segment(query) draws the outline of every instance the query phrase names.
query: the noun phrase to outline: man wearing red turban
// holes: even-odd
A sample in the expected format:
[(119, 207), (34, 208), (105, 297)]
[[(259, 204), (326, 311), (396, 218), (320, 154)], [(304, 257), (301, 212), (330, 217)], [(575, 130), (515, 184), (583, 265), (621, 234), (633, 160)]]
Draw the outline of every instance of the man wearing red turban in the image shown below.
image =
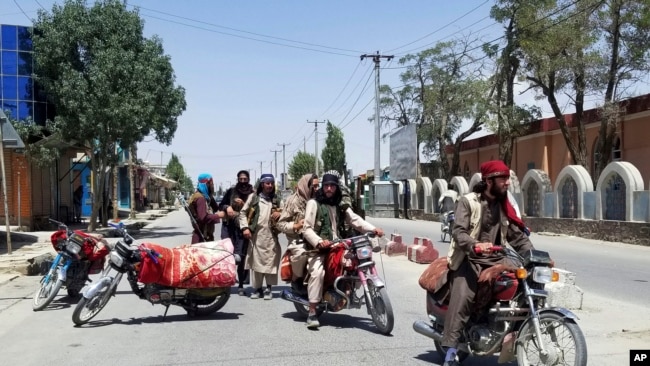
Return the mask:
[[(509, 245), (522, 255), (533, 247), (528, 237), (529, 232), (522, 220), (518, 217), (515, 210), (508, 199), (508, 188), (510, 184), (510, 169), (501, 161), (487, 161), (480, 166), (482, 180), (474, 186), (473, 192), (460, 198), (456, 208), (456, 219), (452, 232), (452, 244), (450, 248), (448, 281), (451, 285), (450, 297), (447, 315), (445, 319), (443, 339), (441, 345), (447, 349), (444, 366), (455, 366), (460, 365), (456, 357), (458, 342), (462, 331), (470, 316), (472, 304), (477, 291), (479, 274), (483, 270), (497, 264), (510, 264), (508, 258), (501, 252), (492, 251), (493, 245), (504, 246)], [(472, 220), (472, 212), (478, 209), (480, 212)]]

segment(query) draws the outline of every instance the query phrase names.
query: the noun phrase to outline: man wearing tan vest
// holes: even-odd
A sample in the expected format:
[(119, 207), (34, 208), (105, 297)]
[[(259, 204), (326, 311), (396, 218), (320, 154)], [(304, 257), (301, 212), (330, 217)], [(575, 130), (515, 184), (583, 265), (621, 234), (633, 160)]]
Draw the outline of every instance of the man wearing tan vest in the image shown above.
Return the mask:
[(471, 307), (477, 291), (479, 274), (482, 270), (500, 263), (508, 264), (504, 253), (491, 250), (494, 245), (504, 246), (508, 245), (521, 254), (534, 248), (528, 237), (529, 232), (509, 201), (507, 194), (510, 183), (510, 169), (501, 161), (488, 161), (480, 166), (482, 181), (475, 185), (473, 192), (460, 198), (457, 205), (455, 214), (456, 218), (452, 232), (452, 242), (448, 256), (449, 268), (448, 280), (451, 285), (450, 298), (447, 315), (445, 319), (443, 339), (441, 345), (448, 350), (443, 366), (460, 366), (456, 356), (459, 339), (463, 328), (470, 317)]

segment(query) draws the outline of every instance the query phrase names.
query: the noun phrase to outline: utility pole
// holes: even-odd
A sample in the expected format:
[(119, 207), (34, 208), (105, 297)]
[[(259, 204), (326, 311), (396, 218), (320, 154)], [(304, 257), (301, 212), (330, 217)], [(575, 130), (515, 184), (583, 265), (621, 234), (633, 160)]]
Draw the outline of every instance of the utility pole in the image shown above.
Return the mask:
[(318, 124), (320, 123), (324, 123), (327, 121), (307, 121), (307, 123), (313, 123), (315, 127), (315, 135), (314, 133), (315, 139), (315, 174), (319, 175), (319, 168), (318, 147)]
[(283, 151), (281, 150), (272, 150), (270, 151), (274, 153), (275, 168), (275, 172), (274, 175), (276, 180), (278, 179), (277, 170), (277, 153)]
[(303, 152), (307, 153), (306, 152), (306, 137), (304, 137), (303, 140)]
[(278, 146), (282, 146), (284, 148), (282, 149), (283, 155), (283, 177), (281, 186), (283, 190), (286, 189), (286, 154), (285, 156), (286, 150), (286, 146), (291, 144), (289, 143), (281, 143), (283, 144), (278, 143)]
[(380, 61), (382, 57), (389, 61), (395, 56), (391, 55), (380, 55), (378, 50), (376, 54), (365, 54), (361, 55), (361, 60), (363, 60), (367, 57), (372, 57), (373, 61), (375, 64), (375, 112), (375, 153), (374, 176), (374, 181), (380, 180), (380, 120), (379, 116), (380, 104), (379, 92), (380, 78), (379, 69), (380, 71)]
[[(261, 175), (263, 174), (262, 164), (263, 166), (263, 161), (258, 161), (260, 165), (260, 177), (261, 179)], [(255, 182), (252, 183), (253, 186), (256, 183), (257, 179), (256, 178)]]
[(6, 228), (7, 254), (12, 254), (11, 230), (9, 218), (8, 204), (7, 197), (6, 174), (5, 170), (4, 149), (4, 142), (3, 138), (2, 127), (3, 123), (9, 123), (8, 119), (0, 109), (0, 159), (1, 167), (2, 189), (2, 193), (4, 204), (4, 209)]

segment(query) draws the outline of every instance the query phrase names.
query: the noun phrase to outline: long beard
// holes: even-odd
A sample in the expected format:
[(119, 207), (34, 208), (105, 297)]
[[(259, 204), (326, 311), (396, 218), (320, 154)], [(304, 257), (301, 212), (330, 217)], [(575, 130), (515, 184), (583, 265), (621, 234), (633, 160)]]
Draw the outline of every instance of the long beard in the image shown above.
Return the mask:
[(496, 200), (500, 202), (507, 198), (507, 191), (503, 192), (499, 191), (496, 185), (492, 185), (490, 189), (490, 193)]

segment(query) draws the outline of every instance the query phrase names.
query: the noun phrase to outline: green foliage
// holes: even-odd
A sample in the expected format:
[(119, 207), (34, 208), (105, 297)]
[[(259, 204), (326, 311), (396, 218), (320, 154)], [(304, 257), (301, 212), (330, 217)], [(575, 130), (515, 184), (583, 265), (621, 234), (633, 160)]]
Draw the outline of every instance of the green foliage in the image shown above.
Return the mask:
[[(288, 173), (292, 178), (294, 180), (298, 180), (304, 175), (310, 173), (314, 174), (315, 168), (315, 158), (314, 154), (299, 151), (294, 157), (292, 161), (288, 164)], [(323, 166), (320, 163), (319, 166)]]
[(113, 166), (118, 162), (117, 144), (126, 149), (147, 137), (152, 134), (160, 142), (169, 144), (177, 128), (177, 118), (186, 108), (184, 88), (175, 85), (175, 78), (169, 56), (164, 54), (161, 40), (156, 36), (149, 39), (143, 36), (143, 23), (137, 11), (127, 11), (125, 2), (114, 0), (99, 0), (88, 8), (83, 0), (66, 0), (63, 5), (54, 5), (51, 12), (40, 11), (34, 25), (33, 43), (36, 79), (44, 88), (50, 101), (55, 105), (57, 113), (51, 130), (65, 140), (76, 140), (89, 147), (89, 153), (99, 186), (93, 188), (93, 192), (101, 191), (106, 167)]
[(44, 168), (53, 165), (60, 156), (61, 156), (62, 152), (58, 144), (54, 145), (57, 147), (50, 147), (42, 143), (35, 143), (42, 140), (47, 136), (47, 128), (30, 122), (32, 121), (20, 122), (15, 120), (8, 116), (9, 121), (25, 144), (25, 151), (31, 163), (40, 168)]
[(166, 173), (167, 177), (176, 181), (179, 183), (179, 189), (183, 192), (194, 192), (194, 187), (191, 179), (186, 173), (183, 166), (180, 162), (179, 158), (173, 153), (166, 167)]
[(457, 157), (461, 144), (453, 142), (454, 136), (458, 135), (463, 121), (471, 120), (475, 123), (466, 131), (460, 133), (460, 142), (472, 133), (480, 130), (487, 113), (489, 101), (488, 97), (489, 81), (479, 73), (484, 66), (476, 62), (472, 50), (481, 48), (474, 45), (477, 41), (462, 41), (440, 42), (434, 47), (414, 55), (410, 54), (400, 59), (399, 63), (406, 66), (406, 70), (399, 76), (403, 85), (398, 91), (384, 85), (380, 87), (382, 124), (396, 127), (417, 124), (418, 146), (422, 146), (422, 151), (425, 156), (442, 161), (443, 175), (446, 177), (457, 170), (458, 161), (453, 161), (451, 168), (448, 163), (446, 147), (453, 143)]
[(342, 174), (344, 173), (346, 164), (345, 145), (344, 136), (340, 128), (337, 127), (328, 121), (326, 129), (327, 133), (327, 137), (325, 141), (325, 146), (322, 151), (323, 171), (335, 170)]

